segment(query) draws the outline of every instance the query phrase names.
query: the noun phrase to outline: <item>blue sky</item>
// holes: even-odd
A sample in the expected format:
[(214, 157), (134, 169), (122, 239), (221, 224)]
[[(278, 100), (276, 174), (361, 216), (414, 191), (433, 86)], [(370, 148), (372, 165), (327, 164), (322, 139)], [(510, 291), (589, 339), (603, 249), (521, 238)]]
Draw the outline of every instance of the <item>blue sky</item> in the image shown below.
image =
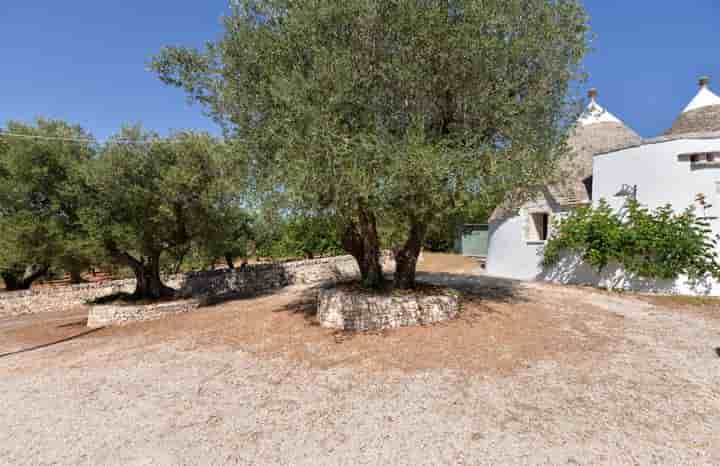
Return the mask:
[[(227, 0), (180, 1), (160, 0), (102, 2), (86, 0), (1, 0), (0, 21), (0, 125), (11, 119), (30, 120), (39, 115), (63, 119), (86, 126), (102, 141), (126, 123), (141, 122), (148, 128), (164, 134), (172, 129), (193, 128), (219, 132), (197, 106), (189, 106), (182, 91), (166, 87), (146, 68), (150, 57), (166, 44), (199, 46), (221, 34), (219, 17), (228, 11)], [(591, 77), (588, 85), (600, 88), (600, 103), (642, 135), (648, 137), (657, 135), (667, 128), (697, 91), (696, 80), (702, 74), (714, 76), (714, 90), (720, 94), (720, 39), (717, 28), (720, 23), (720, 0), (585, 0), (596, 37), (593, 53), (586, 59), (585, 66)]]

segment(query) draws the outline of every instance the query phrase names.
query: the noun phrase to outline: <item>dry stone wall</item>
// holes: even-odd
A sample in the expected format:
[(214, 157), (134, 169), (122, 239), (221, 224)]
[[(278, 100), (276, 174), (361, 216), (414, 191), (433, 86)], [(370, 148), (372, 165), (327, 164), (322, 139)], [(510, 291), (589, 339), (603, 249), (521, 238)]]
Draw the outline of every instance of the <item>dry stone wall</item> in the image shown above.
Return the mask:
[[(268, 264), (259, 264), (248, 266), (246, 270), (242, 271), (238, 269), (188, 274), (180, 288), (180, 294), (184, 297), (213, 296), (252, 295), (294, 284), (304, 284), (336, 281), (356, 277), (359, 273), (356, 262), (351, 255), (311, 260)], [(389, 256), (384, 256), (384, 265), (387, 271), (394, 266)]]
[(201, 302), (195, 300), (186, 300), (188, 301), (161, 303), (149, 305), (97, 305), (91, 306), (88, 315), (87, 327), (96, 328), (111, 325), (121, 325), (138, 321), (158, 320), (166, 317), (191, 311), (199, 307)]
[(135, 285), (135, 280), (116, 280), (103, 282), (65, 286), (51, 287), (38, 287), (30, 290), (0, 293), (0, 317), (54, 311), (62, 311), (97, 298), (120, 292), (132, 292)]
[[(248, 266), (245, 270), (220, 270), (209, 272), (192, 273), (168, 277), (165, 280), (168, 285), (179, 290), (182, 297), (187, 299), (198, 298), (240, 296), (252, 295), (294, 284), (329, 282), (351, 278), (358, 275), (359, 271), (355, 260), (350, 256), (339, 256), (330, 258), (269, 264), (256, 264)], [(36, 313), (65, 310), (98, 298), (120, 292), (133, 292), (135, 284), (134, 278), (96, 283), (57, 287), (39, 287), (25, 291), (0, 293), (0, 317)], [(390, 254), (382, 256), (385, 269), (390, 272), (395, 266)], [(127, 308), (124, 313), (131, 313)]]
[(319, 294), (317, 319), (321, 326), (347, 331), (371, 331), (419, 325), (427, 325), (457, 318), (460, 312), (460, 306), (459, 297), (450, 293), (426, 296), (420, 295), (390, 296), (374, 295), (363, 292), (331, 288), (321, 290)]

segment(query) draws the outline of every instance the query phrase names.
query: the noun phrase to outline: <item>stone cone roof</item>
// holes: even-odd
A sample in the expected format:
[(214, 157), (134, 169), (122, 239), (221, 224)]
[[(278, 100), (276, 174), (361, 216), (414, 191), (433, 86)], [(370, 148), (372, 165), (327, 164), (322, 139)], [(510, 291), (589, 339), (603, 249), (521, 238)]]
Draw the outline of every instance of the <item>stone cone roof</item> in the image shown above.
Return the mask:
[(568, 204), (589, 202), (590, 198), (586, 187), (585, 180), (592, 176), (593, 158), (596, 154), (610, 151), (642, 142), (641, 137), (622, 123), (602, 122), (593, 124), (577, 126), (567, 141), (571, 151), (567, 158), (560, 162), (559, 178), (566, 181), (550, 186), (550, 191), (561, 204)]
[[(592, 176), (593, 158), (596, 154), (614, 150), (641, 142), (642, 138), (618, 119), (598, 105), (595, 99), (597, 91), (591, 90), (589, 94), (591, 101), (570, 135), (568, 142), (570, 153), (559, 162), (559, 169), (556, 177), (558, 181), (547, 186), (547, 192), (561, 205), (574, 205), (590, 202), (590, 177)], [(512, 194), (505, 203), (496, 209), (490, 217), (490, 222), (504, 217), (511, 213), (518, 206), (513, 207)]]
[(668, 135), (674, 135), (691, 133), (714, 132), (720, 131), (720, 105), (713, 105), (700, 108), (683, 113), (677, 118), (671, 127), (663, 134)]
[(673, 124), (664, 134), (669, 136), (674, 135), (694, 133), (715, 132), (720, 131), (720, 98), (709, 89), (709, 78), (704, 77), (700, 79), (700, 89), (698, 93)]

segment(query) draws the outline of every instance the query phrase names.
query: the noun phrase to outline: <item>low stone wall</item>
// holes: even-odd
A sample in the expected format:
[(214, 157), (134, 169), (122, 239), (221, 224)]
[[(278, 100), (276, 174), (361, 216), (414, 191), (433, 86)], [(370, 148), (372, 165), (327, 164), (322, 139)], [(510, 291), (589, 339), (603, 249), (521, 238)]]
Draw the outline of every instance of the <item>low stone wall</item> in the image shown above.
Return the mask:
[[(102, 297), (122, 292), (127, 293), (133, 292), (135, 288), (135, 279), (122, 279), (109, 281), (59, 286), (41, 286), (26, 290), (0, 293), (0, 317), (49, 312), (62, 311)], [(179, 288), (185, 280), (185, 275), (173, 275), (164, 278), (165, 283), (170, 287)]]
[[(256, 264), (248, 266), (245, 270), (222, 270), (186, 274), (166, 277), (165, 281), (167, 285), (179, 290), (183, 298), (202, 297), (216, 297), (254, 295), (289, 285), (335, 281), (355, 277), (359, 272), (356, 262), (351, 256), (339, 256), (329, 258), (268, 264)], [(98, 298), (121, 292), (133, 292), (135, 284), (135, 279), (120, 280), (56, 287), (39, 287), (25, 291), (0, 293), (0, 317), (7, 316), (65, 310)], [(388, 272), (395, 268), (390, 254), (383, 257), (384, 266)]]
[(331, 288), (321, 290), (319, 294), (317, 319), (321, 326), (348, 331), (366, 331), (388, 329), (419, 325), (426, 325), (457, 318), (460, 312), (460, 306), (459, 297), (451, 293), (434, 295), (385, 296), (368, 294), (368, 293)]
[[(295, 284), (306, 284), (338, 281), (355, 277), (360, 273), (355, 259), (350, 255), (310, 260), (267, 264), (259, 264), (248, 266), (246, 270), (221, 270), (189, 274), (185, 278), (180, 289), (180, 294), (184, 297), (213, 296), (217, 297), (239, 295), (253, 295)], [(388, 271), (394, 268), (394, 264), (390, 256), (385, 255), (383, 259), (384, 268)]]
[(135, 280), (115, 280), (113, 281), (54, 287), (38, 287), (30, 290), (0, 293), (0, 317), (54, 311), (62, 311), (97, 298), (120, 292), (132, 292), (135, 285)]
[(149, 305), (94, 305), (89, 308), (87, 326), (91, 328), (96, 328), (111, 325), (123, 325), (134, 322), (143, 321), (156, 320), (191, 311), (199, 307), (200, 303), (196, 300), (188, 300), (188, 301), (160, 303)]

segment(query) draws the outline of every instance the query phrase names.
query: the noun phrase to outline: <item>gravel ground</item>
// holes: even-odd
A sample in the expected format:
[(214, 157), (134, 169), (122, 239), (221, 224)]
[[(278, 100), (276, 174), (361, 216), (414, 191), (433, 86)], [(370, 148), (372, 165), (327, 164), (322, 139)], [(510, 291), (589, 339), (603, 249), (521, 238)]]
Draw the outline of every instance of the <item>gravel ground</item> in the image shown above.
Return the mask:
[(318, 328), (306, 314), (313, 290), (293, 287), (273, 296), (226, 304), (177, 319), (89, 333), (82, 325), (83, 310), (0, 320), (0, 464), (96, 464), (167, 465), (226, 464), (297, 465), (390, 464), (409, 465), (472, 464), (584, 465), (619, 464), (720, 465), (720, 330), (720, 309), (673, 308), (651, 304), (641, 299), (576, 288), (508, 282), (467, 274), (426, 274), (423, 279), (454, 284), (467, 291), (466, 316), (453, 324), (350, 337)]

